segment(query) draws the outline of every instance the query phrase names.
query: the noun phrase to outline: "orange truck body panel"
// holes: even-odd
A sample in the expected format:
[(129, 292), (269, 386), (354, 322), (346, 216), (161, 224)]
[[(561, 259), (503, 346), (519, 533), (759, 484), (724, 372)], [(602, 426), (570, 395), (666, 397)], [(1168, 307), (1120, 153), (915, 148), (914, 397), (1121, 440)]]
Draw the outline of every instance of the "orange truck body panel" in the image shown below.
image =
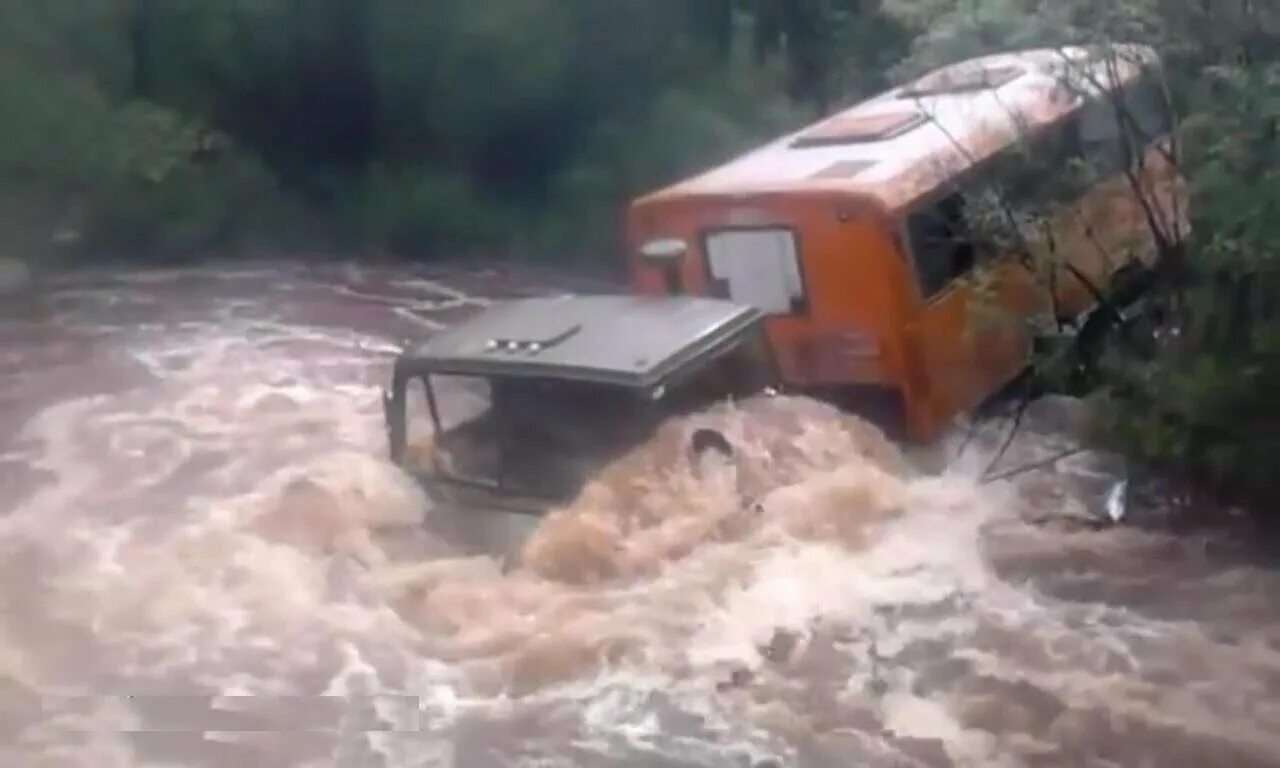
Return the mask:
[[(1020, 132), (1061, 124), (1080, 109), (1080, 104), (1062, 96), (1050, 78), (1030, 76), (1083, 53), (1072, 50), (1004, 54), (965, 64), (1003, 71), (1022, 68), (1023, 79), (989, 89), (1004, 108), (1011, 103), (1019, 116), (1015, 121), (974, 112), (988, 93), (904, 101), (900, 95), (886, 94), (708, 172), (633, 202), (626, 223), (628, 269), (634, 291), (649, 294), (669, 293), (673, 276), (686, 293), (724, 295), (727, 288), (714, 278), (707, 237), (716, 232), (763, 230), (791, 232), (804, 296), (801, 309), (770, 315), (765, 326), (784, 384), (799, 389), (878, 388), (897, 395), (906, 436), (925, 441), (937, 438), (956, 418), (1003, 388), (1027, 367), (1033, 338), (1026, 320), (1052, 312), (1074, 317), (1094, 305), (1093, 291), (1066, 270), (1056, 270), (1053, 293), (1011, 254), (991, 254), (973, 270), (982, 280), (957, 279), (929, 297), (921, 294), (906, 226), (908, 216), (1028, 134)], [(1179, 182), (1163, 145), (1153, 144), (1136, 175), (1122, 171), (1094, 183), (1077, 203), (1051, 216), (1052, 242), (1032, 245), (1054, 249), (1050, 260), (1066, 261), (1098, 287), (1105, 286), (1116, 270), (1135, 256), (1149, 263), (1153, 250), (1145, 212), (1131, 186), (1134, 177), (1177, 212)], [(641, 256), (643, 244), (661, 239), (682, 241), (688, 249), (672, 268)], [(840, 131), (892, 132), (906, 125), (903, 135), (839, 144)], [(1152, 52), (1134, 47), (1138, 63), (1119, 79), (1135, 78), (1154, 62)], [(925, 126), (903, 116), (904, 105), (933, 115)], [(977, 304), (1003, 309), (981, 322)], [(977, 281), (986, 286), (979, 302)]]

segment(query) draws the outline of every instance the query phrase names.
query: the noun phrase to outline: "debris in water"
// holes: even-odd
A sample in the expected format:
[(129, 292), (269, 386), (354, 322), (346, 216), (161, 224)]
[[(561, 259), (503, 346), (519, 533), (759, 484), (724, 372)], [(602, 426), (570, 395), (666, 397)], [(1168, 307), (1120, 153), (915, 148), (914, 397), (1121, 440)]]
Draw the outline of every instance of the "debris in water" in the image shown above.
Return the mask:
[(775, 632), (769, 643), (760, 649), (761, 655), (769, 661), (777, 663), (785, 663), (791, 658), (798, 645), (799, 637), (795, 632), (780, 629)]
[(1105, 507), (1108, 517), (1112, 523), (1120, 523), (1126, 513), (1126, 505), (1125, 501), (1128, 482), (1126, 479), (1117, 483), (1112, 489), (1107, 498)]
[(716, 690), (722, 693), (734, 689), (742, 688), (748, 685), (753, 679), (753, 674), (747, 667), (738, 667), (733, 670), (728, 679), (720, 682), (716, 686)]
[(691, 438), (691, 451), (695, 462), (708, 450), (715, 450), (721, 453), (725, 458), (733, 458), (734, 450), (722, 432), (707, 428), (696, 429)]
[(872, 641), (868, 648), (869, 673), (864, 688), (869, 695), (876, 699), (882, 698), (889, 691), (889, 685), (883, 674), (883, 665), (884, 659), (879, 654), (876, 643)]

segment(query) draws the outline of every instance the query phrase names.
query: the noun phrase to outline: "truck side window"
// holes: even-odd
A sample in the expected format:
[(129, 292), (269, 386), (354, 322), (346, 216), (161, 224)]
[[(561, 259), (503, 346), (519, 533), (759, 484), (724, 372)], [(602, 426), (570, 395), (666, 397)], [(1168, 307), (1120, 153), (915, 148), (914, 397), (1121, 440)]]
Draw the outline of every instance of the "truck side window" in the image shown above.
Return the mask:
[(415, 376), (406, 380), (405, 387), (406, 422), (410, 434), (421, 433), (429, 434), (435, 430), (430, 418), (425, 379), (419, 376)]
[(497, 479), (501, 469), (500, 442), (497, 432), (499, 428), (498, 415), (493, 408), (495, 396), (500, 396), (486, 379), (473, 376), (432, 373), (430, 377), (430, 385), (437, 404), (441, 431), (432, 437), (432, 449), (444, 474), (458, 479), (487, 483)]
[(1083, 107), (1076, 125), (1079, 143), (1085, 160), (1095, 180), (1106, 177), (1123, 169), (1128, 161), (1122, 122), (1124, 108), (1117, 106), (1116, 101), (1121, 95), (1108, 93), (1094, 98)]
[(922, 296), (927, 299), (938, 293), (955, 279), (969, 272), (975, 264), (976, 246), (966, 232), (962, 196), (957, 192), (908, 216), (908, 226), (911, 251)]
[(413, 377), (406, 382), (405, 397), (405, 447), (411, 466), (423, 471), (430, 471), (432, 467), (430, 457), (435, 429), (430, 413), (425, 380), (420, 377)]
[(705, 240), (709, 272), (719, 295), (741, 303), (752, 305), (771, 315), (795, 314), (807, 311), (806, 296), (801, 272), (799, 251), (794, 231), (781, 228), (763, 229), (728, 229), (709, 233)]
[(1173, 131), (1173, 120), (1170, 107), (1158, 78), (1153, 74), (1148, 73), (1127, 89), (1125, 96), (1125, 112), (1135, 131), (1137, 143), (1141, 146), (1167, 135)]

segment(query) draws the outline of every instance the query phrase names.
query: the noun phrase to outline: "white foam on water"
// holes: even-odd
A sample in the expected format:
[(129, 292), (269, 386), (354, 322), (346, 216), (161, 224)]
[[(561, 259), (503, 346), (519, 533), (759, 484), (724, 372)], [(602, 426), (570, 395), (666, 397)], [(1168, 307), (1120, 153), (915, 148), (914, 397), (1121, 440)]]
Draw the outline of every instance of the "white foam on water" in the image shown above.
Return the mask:
[[(781, 758), (785, 764), (824, 764), (817, 754), (844, 754), (850, 762), (1017, 766), (1056, 750), (1083, 764), (1227, 755), (1230, 763), (1266, 765), (1278, 753), (1280, 660), (1265, 597), (1276, 582), (1254, 568), (1196, 578), (1190, 562), (1172, 565), (1151, 556), (1146, 569), (1184, 568), (1191, 598), (1162, 604), (1159, 591), (1125, 604), (1125, 590), (1148, 576), (1127, 559), (1164, 545), (1157, 534), (1050, 532), (1025, 524), (1012, 484), (976, 483), (1001, 440), (979, 438), (949, 474), (918, 477), (877, 432), (833, 409), (802, 399), (750, 401), (669, 423), (649, 442), (602, 471), (575, 502), (546, 516), (519, 554), (466, 556), (432, 540), (420, 523), (442, 514), (407, 477), (380, 458), (384, 450), (378, 390), (395, 347), (376, 332), (297, 326), (273, 317), (270, 304), (207, 296), (213, 315), (112, 323), (111, 313), (137, 304), (135, 290), (163, 296), (166, 285), (211, 274), (199, 270), (125, 277), (108, 289), (63, 284), (57, 297), (70, 330), (95, 328), (115, 355), (136, 361), (145, 378), (109, 393), (95, 394), (92, 370), (81, 393), (33, 412), (12, 450), (49, 478), (0, 520), (0, 671), (28, 690), (94, 695), (349, 696), (405, 694), (419, 698), (416, 733), (355, 736), (342, 754), (379, 756), (386, 765), (477, 765), (481, 753), (514, 764), (570, 765), (581, 759), (714, 766)], [(16, 760), (68, 765), (138, 765), (144, 750), (120, 734), (146, 726), (144, 709), (120, 698), (69, 708), (21, 730)], [(416, 290), (435, 300), (379, 298), (374, 269), (351, 270), (331, 295), (414, 312), (484, 303), (430, 279), (387, 280), (397, 293)], [(690, 466), (685, 448), (692, 429), (719, 428), (737, 449), (731, 466)], [(1012, 464), (1052, 454), (1063, 441), (1032, 439), (1017, 445)], [(219, 283), (276, 284), (299, 277), (258, 270)], [(1075, 598), (1076, 582), (1116, 595), (1116, 603)], [(1240, 629), (1245, 639), (1222, 641), (1212, 630)], [(1216, 623), (1206, 610), (1237, 600)], [(1067, 460), (1047, 472), (1086, 472)]]

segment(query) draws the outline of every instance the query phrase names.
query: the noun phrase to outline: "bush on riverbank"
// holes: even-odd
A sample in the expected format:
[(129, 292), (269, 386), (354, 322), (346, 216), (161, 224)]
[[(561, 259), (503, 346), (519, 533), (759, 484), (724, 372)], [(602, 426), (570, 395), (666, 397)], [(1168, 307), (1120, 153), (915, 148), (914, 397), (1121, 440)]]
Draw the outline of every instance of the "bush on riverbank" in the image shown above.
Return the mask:
[[(1120, 357), (1112, 362), (1107, 382), (1112, 402), (1111, 434), (1122, 448), (1158, 466), (1182, 472), (1222, 494), (1273, 509), (1280, 500), (1280, 487), (1274, 478), (1280, 441), (1280, 260), (1280, 108), (1280, 44), (1270, 51), (1274, 62), (1262, 67), (1218, 66), (1211, 71), (1213, 101), (1203, 107), (1198, 131), (1209, 137), (1192, 160), (1194, 230), (1189, 253), (1175, 284), (1158, 297), (1165, 314), (1164, 339), (1152, 361), (1138, 362)], [(1273, 27), (1280, 42), (1280, 25)]]

